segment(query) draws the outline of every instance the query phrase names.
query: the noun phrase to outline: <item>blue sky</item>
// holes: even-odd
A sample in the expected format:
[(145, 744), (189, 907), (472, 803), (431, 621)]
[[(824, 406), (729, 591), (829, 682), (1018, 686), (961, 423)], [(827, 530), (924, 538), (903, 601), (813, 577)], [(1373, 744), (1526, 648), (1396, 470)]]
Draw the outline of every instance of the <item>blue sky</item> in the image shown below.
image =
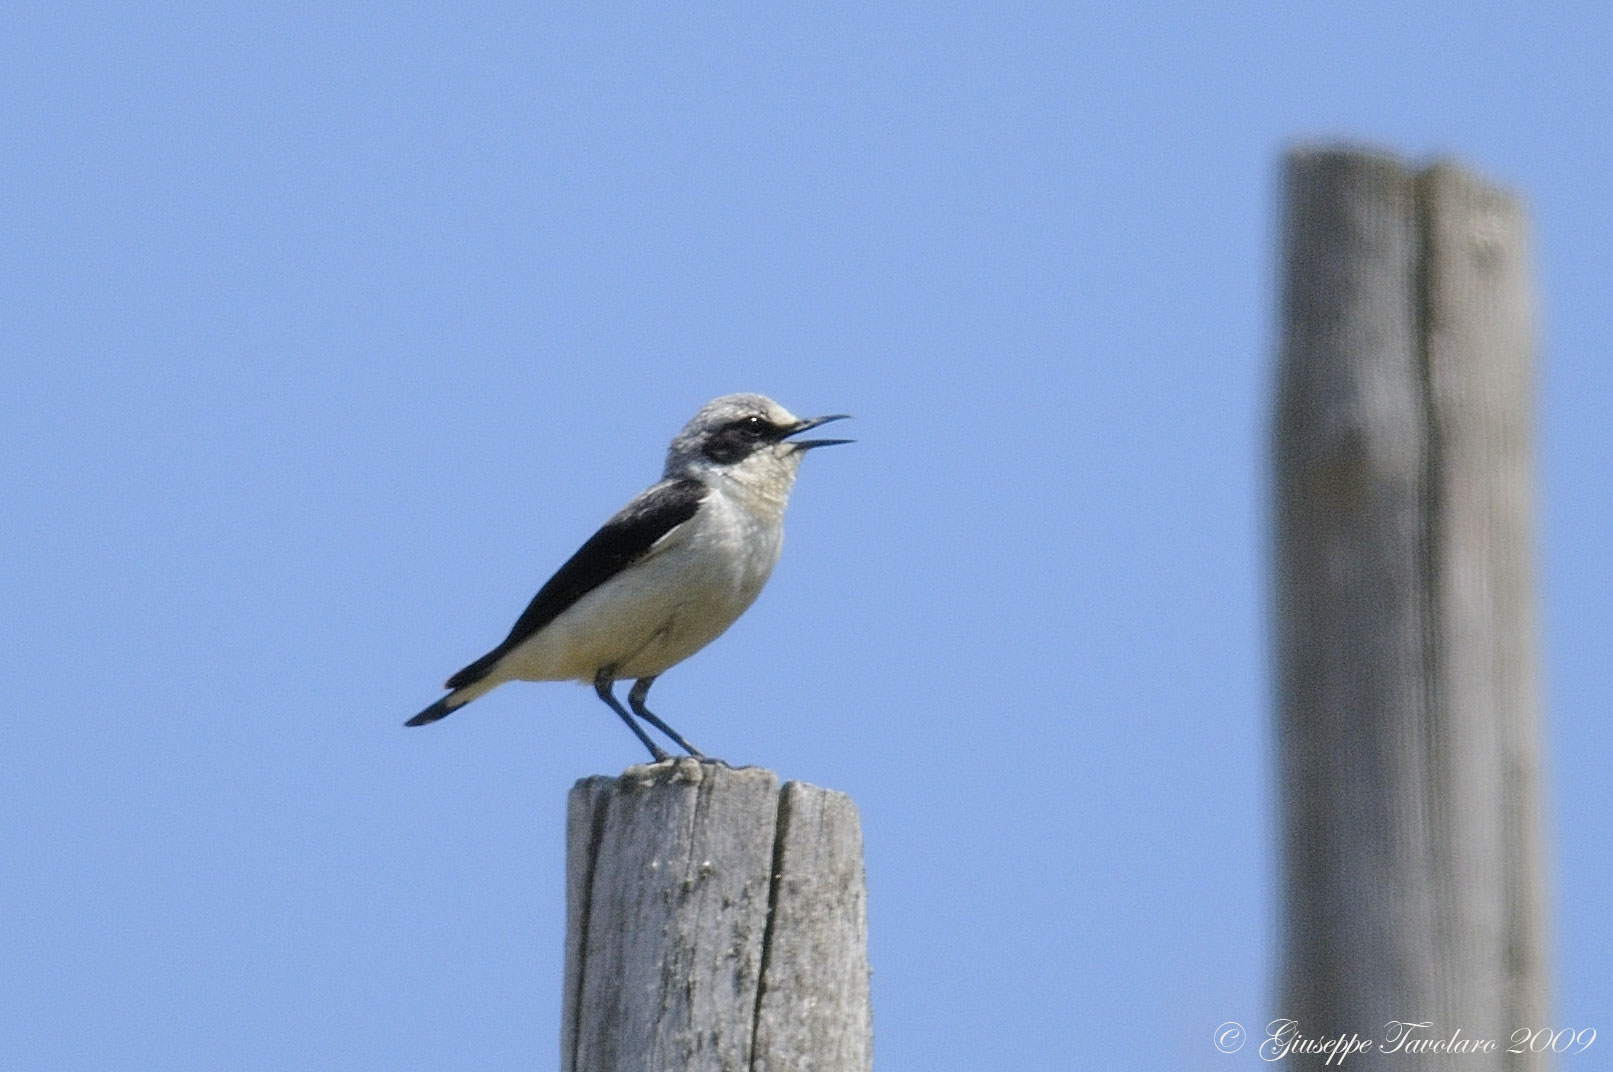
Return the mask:
[(666, 440), (710, 396), (762, 390), (799, 413), (852, 412), (858, 444), (810, 457), (791, 508), (785, 559), (759, 603), (728, 635), (657, 684), (658, 711), (708, 752), (849, 792), (862, 808), (870, 885), (877, 1060), (882, 1069), (1255, 1067), (1209, 1048), (1214, 1025), (1270, 1012), (1275, 874), (1265, 612), (1265, 439), (1272, 363), (1277, 159), (1295, 140), (1363, 140), (1419, 158), (1450, 152), (1524, 195), (1534, 214), (1541, 299), (1540, 522), (1560, 1026), (1611, 1028), (1608, 717), (1613, 339), (1613, 13), (1594, 5), (876, 5), (623, 7), (611, 5), (57, 5), (0, 13), (0, 411), (1, 681), (10, 700), (0, 778), (0, 1067), (22, 1069), (548, 1068), (558, 1048), (564, 794), (575, 779), (639, 761), (639, 746), (585, 688), (511, 685), (429, 731), (400, 729), (448, 674), (498, 640), (538, 585), (621, 501), (657, 475)]

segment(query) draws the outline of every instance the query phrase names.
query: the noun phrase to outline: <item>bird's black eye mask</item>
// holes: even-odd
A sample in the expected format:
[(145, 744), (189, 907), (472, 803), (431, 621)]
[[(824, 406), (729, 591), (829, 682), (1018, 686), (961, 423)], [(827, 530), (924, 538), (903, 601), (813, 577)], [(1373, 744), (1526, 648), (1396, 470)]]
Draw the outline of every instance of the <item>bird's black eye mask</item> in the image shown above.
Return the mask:
[(763, 446), (780, 441), (790, 430), (776, 425), (758, 415), (751, 415), (729, 422), (708, 435), (702, 445), (702, 452), (714, 462), (726, 465), (736, 463)]

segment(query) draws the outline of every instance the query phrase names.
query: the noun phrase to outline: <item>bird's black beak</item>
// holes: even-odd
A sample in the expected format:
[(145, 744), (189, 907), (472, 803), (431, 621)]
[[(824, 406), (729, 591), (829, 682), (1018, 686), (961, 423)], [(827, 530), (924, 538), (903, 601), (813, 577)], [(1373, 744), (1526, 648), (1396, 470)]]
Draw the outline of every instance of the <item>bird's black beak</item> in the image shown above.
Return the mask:
[[(786, 435), (787, 439), (800, 433), (830, 422), (850, 418), (848, 414), (835, 414), (800, 420)], [(849, 439), (815, 439), (803, 440), (789, 439), (790, 444), (803, 451), (818, 447), (855, 442)]]

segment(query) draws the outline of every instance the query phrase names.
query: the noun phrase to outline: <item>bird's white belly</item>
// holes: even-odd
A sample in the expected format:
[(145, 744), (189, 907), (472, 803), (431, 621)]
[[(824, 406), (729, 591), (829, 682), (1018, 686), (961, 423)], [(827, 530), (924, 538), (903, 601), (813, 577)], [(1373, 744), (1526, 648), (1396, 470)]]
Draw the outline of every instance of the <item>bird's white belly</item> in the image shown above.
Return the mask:
[(602, 668), (618, 679), (655, 676), (695, 653), (720, 635), (754, 602), (778, 558), (781, 543), (776, 528), (770, 534), (747, 526), (701, 524), (696, 520), (644, 560), (596, 588), (510, 654), (506, 661), (508, 677), (529, 680), (593, 680)]

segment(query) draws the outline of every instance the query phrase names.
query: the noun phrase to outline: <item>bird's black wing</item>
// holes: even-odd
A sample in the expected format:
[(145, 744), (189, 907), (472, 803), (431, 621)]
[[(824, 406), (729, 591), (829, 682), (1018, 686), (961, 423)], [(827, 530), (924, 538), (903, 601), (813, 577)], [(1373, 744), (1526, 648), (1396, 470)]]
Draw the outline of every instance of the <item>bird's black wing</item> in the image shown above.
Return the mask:
[(587, 540), (536, 594), (505, 639), (496, 648), (448, 678), (445, 688), (459, 689), (483, 678), (504, 655), (546, 626), (585, 595), (644, 556), (654, 544), (679, 525), (693, 517), (708, 488), (695, 479), (660, 482), (637, 496)]

